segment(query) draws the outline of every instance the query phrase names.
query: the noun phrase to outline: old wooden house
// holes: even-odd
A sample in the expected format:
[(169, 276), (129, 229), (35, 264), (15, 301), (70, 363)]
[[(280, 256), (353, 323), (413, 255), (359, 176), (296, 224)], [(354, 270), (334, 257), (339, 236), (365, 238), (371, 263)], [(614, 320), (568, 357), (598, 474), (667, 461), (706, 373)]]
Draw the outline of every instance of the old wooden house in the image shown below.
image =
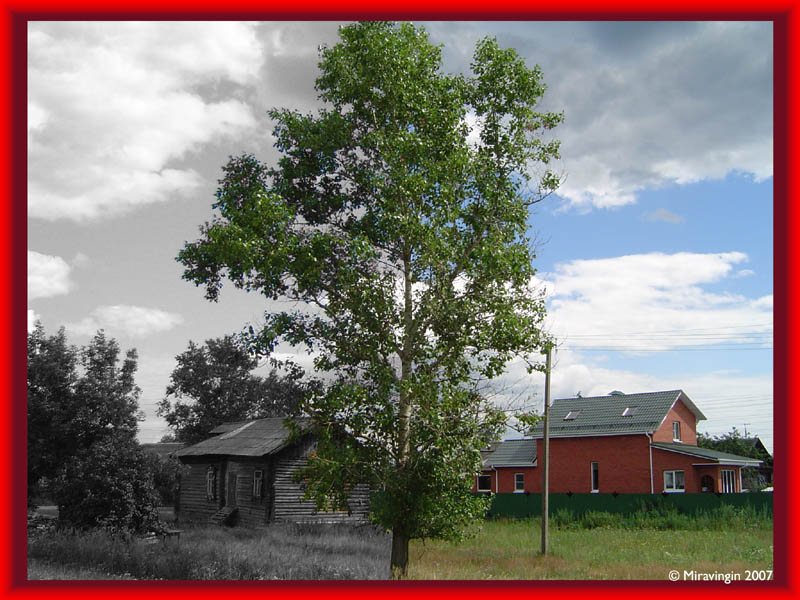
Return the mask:
[(317, 511), (314, 501), (304, 499), (303, 483), (294, 480), (294, 473), (306, 463), (308, 455), (315, 447), (314, 437), (309, 433), (292, 442), (281, 417), (223, 424), (211, 431), (209, 439), (177, 451), (176, 455), (186, 467), (181, 477), (179, 496), (176, 506), (179, 522), (206, 522), (257, 526), (276, 521), (362, 522), (366, 520), (369, 507), (369, 490), (367, 485), (356, 486), (349, 497), (348, 509), (331, 512)]

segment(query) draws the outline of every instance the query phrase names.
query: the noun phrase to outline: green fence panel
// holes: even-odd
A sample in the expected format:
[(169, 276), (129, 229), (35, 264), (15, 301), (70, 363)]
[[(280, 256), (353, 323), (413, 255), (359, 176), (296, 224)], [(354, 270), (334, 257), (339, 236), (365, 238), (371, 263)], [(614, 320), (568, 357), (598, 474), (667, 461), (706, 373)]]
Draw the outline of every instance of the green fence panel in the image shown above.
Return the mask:
[[(760, 512), (764, 511), (771, 515), (773, 511), (772, 493), (730, 494), (568, 494), (550, 494), (549, 502), (551, 515), (560, 510), (567, 511), (575, 515), (580, 515), (590, 511), (629, 514), (644, 509), (665, 509), (674, 508), (681, 514), (695, 514), (699, 512), (712, 512), (725, 504), (738, 507), (749, 506)], [(525, 494), (504, 493), (493, 494), (488, 516), (494, 518), (523, 518), (541, 515), (541, 494), (535, 493)]]

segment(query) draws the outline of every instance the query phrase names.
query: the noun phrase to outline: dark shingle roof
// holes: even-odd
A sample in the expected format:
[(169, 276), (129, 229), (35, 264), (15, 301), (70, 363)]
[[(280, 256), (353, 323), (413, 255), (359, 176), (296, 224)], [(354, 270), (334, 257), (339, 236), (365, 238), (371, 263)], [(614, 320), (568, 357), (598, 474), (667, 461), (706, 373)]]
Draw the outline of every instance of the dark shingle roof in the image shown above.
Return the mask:
[[(672, 406), (679, 399), (693, 412), (699, 421), (706, 418), (682, 390), (630, 394), (614, 394), (606, 396), (567, 398), (554, 400), (550, 409), (550, 437), (573, 437), (599, 435), (648, 433), (657, 429)], [(535, 438), (541, 438), (543, 434), (543, 422), (539, 421), (531, 435)], [(636, 409), (628, 412), (628, 416), (622, 416), (625, 409), (634, 407)], [(564, 420), (572, 411), (574, 418)]]
[(696, 457), (714, 460), (721, 464), (726, 464), (750, 466), (757, 466), (761, 464), (761, 461), (750, 457), (745, 457), (688, 444), (655, 442), (651, 444), (653, 448), (671, 451)]
[(520, 440), (507, 440), (499, 443), (493, 452), (484, 458), (483, 464), (485, 467), (512, 466), (532, 466), (535, 464), (537, 451), (535, 439), (522, 439)]
[(157, 443), (144, 443), (140, 445), (141, 449), (148, 454), (153, 454), (161, 456), (169, 456), (182, 448), (186, 445), (181, 442), (159, 442)]
[(284, 418), (268, 418), (230, 424), (224, 424), (214, 429), (212, 433), (218, 432), (218, 435), (178, 451), (176, 455), (180, 457), (211, 455), (227, 455), (256, 457), (273, 453), (285, 447), (290, 433), (284, 424)]

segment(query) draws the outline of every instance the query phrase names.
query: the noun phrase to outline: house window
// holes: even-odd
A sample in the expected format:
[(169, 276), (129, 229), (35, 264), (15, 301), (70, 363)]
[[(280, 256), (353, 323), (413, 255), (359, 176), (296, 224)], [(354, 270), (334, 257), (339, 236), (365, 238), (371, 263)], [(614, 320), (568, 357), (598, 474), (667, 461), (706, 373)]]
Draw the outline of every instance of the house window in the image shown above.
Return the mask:
[(258, 500), (262, 498), (263, 478), (263, 470), (255, 470), (253, 477), (253, 486), (252, 495), (253, 499)]
[(515, 473), (515, 487), (514, 492), (524, 492), (524, 473)]
[(217, 475), (215, 467), (211, 466), (212, 467), (208, 467), (206, 475), (206, 496), (208, 501), (212, 501), (216, 499), (217, 495)]
[(722, 493), (735, 493), (735, 472), (736, 471), (732, 470), (725, 469), (720, 471), (721, 475), (721, 483)]
[(676, 421), (673, 421), (672, 425), (673, 433), (673, 441), (681, 441), (680, 422)]
[(664, 491), (669, 493), (676, 492), (684, 492), (685, 488), (684, 471), (680, 470), (676, 470), (674, 471), (664, 471)]
[(563, 420), (574, 420), (579, 416), (580, 412), (581, 411), (577, 410), (575, 411), (569, 411)]
[(491, 492), (491, 475), (481, 475), (477, 477), (477, 491), (482, 492)]
[(626, 407), (623, 412), (621, 416), (626, 417), (633, 416), (636, 412), (638, 407), (636, 406), (632, 406), (630, 407)]
[(599, 493), (599, 466), (598, 462), (591, 462), (591, 489), (592, 493)]

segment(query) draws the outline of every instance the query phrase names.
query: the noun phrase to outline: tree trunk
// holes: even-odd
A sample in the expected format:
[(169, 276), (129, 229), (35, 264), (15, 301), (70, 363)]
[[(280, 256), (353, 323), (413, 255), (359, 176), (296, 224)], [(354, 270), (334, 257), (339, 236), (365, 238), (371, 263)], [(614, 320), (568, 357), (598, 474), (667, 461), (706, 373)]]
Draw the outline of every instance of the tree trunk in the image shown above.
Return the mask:
[(392, 536), (391, 571), (393, 581), (394, 580), (404, 579), (407, 575), (408, 557), (409, 537), (402, 531), (397, 529), (393, 529)]

